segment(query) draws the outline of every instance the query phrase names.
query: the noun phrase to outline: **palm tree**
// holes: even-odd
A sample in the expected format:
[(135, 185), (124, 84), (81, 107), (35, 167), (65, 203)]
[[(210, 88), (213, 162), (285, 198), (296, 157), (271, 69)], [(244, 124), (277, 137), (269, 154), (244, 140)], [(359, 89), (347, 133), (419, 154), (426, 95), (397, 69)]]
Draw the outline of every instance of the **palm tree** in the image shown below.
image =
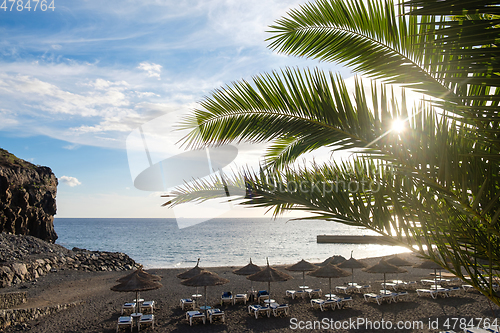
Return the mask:
[[(354, 93), (350, 94), (342, 77), (329, 72), (285, 68), (275, 72), (255, 76), (251, 82), (239, 81), (216, 90), (181, 124), (191, 131), (184, 142), (188, 147), (199, 148), (243, 141), (270, 143), (259, 171), (244, 170), (233, 176), (222, 175), (211, 182), (199, 182), (176, 189), (166, 206), (222, 196), (236, 188), (250, 189), (252, 196), (242, 197), (242, 204), (271, 208), (276, 216), (288, 210), (300, 210), (314, 213), (316, 219), (326, 219), (369, 229), (391, 238), (460, 277), (470, 275), (469, 283), (500, 306), (500, 299), (493, 290), (493, 284), (500, 268), (500, 171), (499, 78), (500, 68), (498, 44), (499, 6), (490, 1), (460, 1), (412, 0), (396, 6), (392, 1), (318, 0), (296, 8), (271, 26), (270, 48), (284, 54), (341, 63), (365, 77), (375, 79), (368, 88), (361, 79), (356, 79)], [(297, 157), (326, 146), (333, 152), (351, 150), (353, 158), (339, 162), (335, 160), (320, 164), (296, 165)], [(414, 106), (407, 106), (404, 92), (397, 96), (391, 89), (394, 84), (420, 92), (425, 97)], [(406, 128), (400, 132), (391, 130), (392, 122), (404, 120)]]

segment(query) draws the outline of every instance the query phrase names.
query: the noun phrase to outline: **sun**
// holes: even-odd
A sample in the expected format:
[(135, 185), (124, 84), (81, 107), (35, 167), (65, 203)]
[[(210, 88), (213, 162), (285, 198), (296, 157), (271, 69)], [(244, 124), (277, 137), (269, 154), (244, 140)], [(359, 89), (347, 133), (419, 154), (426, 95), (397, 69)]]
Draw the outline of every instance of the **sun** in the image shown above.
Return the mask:
[(395, 119), (392, 124), (392, 128), (391, 126), (392, 131), (394, 131), (398, 133), (401, 133), (405, 128), (405, 120)]

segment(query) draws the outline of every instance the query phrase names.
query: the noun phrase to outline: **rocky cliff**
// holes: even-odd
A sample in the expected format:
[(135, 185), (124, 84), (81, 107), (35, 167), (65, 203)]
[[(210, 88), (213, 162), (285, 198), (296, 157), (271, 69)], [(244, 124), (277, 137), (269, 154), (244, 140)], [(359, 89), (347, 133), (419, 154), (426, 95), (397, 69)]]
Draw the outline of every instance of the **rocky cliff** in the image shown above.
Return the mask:
[(0, 148), (0, 232), (4, 232), (22, 235), (30, 235), (44, 240), (49, 242), (53, 242), (57, 239), (57, 235), (54, 229), (53, 222), (56, 211), (56, 195), (58, 182), (56, 178), (49, 167), (37, 166), (19, 158)]

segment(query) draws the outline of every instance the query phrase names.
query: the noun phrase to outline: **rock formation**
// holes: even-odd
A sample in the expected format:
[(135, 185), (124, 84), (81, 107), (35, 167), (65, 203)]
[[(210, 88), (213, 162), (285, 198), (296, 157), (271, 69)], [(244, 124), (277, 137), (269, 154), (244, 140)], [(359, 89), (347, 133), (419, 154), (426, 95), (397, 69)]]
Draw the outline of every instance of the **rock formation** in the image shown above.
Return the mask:
[(49, 242), (53, 242), (57, 239), (57, 235), (54, 229), (53, 222), (56, 211), (56, 195), (58, 182), (56, 178), (49, 167), (37, 166), (18, 158), (4, 150), (0, 148), (0, 232), (4, 232), (22, 235), (30, 235), (44, 240)]
[(0, 289), (12, 285), (35, 280), (44, 275), (54, 271), (61, 270), (100, 271), (114, 271), (129, 270), (138, 266), (135, 261), (125, 254), (118, 252), (91, 251), (84, 249), (75, 248), (69, 250), (57, 244), (51, 244), (31, 236), (21, 236), (3, 233), (0, 233)]

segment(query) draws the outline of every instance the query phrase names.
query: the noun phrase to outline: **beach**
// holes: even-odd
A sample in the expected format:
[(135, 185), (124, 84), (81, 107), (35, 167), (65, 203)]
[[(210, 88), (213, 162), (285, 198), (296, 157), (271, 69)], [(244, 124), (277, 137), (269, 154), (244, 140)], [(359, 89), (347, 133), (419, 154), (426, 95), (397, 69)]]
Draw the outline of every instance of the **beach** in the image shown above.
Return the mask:
[[(483, 325), (478, 320), (493, 320), (500, 314), (498, 306), (489, 303), (487, 298), (475, 291), (454, 293), (451, 297), (439, 297), (433, 300), (430, 296), (418, 297), (414, 290), (410, 290), (406, 300), (379, 305), (375, 302), (365, 302), (361, 293), (354, 293), (352, 304), (346, 308), (322, 311), (317, 308), (312, 308), (308, 297), (293, 299), (285, 296), (286, 290), (297, 289), (302, 283), (302, 273), (288, 271), (282, 266), (274, 267), (293, 276), (289, 281), (271, 283), (270, 296), (280, 303), (289, 303), (289, 316), (255, 318), (248, 313), (247, 306), (241, 303), (220, 305), (221, 292), (243, 293), (250, 289), (250, 282), (246, 277), (233, 274), (233, 270), (240, 267), (202, 267), (231, 281), (224, 285), (207, 288), (208, 305), (219, 308), (225, 312), (225, 322), (203, 323), (196, 321), (191, 328), (179, 303), (181, 298), (186, 298), (195, 293), (196, 288), (182, 285), (176, 275), (187, 269), (149, 269), (148, 272), (161, 276), (162, 288), (140, 293), (142, 299), (156, 301), (154, 331), (149, 325), (140, 327), (143, 332), (265, 332), (320, 331), (351, 332), (436, 332), (447, 329), (460, 331), (460, 324)], [(69, 308), (19, 325), (6, 328), (5, 332), (27, 331), (32, 332), (115, 332), (122, 304), (135, 298), (135, 292), (114, 292), (109, 289), (117, 284), (116, 280), (131, 271), (89, 272), (61, 270), (39, 278), (37, 281), (5, 288), (3, 292), (18, 291), (27, 291), (28, 302), (18, 307), (27, 308), (72, 304)], [(373, 274), (354, 269), (354, 281), (361, 284), (370, 284), (375, 292), (382, 288), (383, 274)], [(407, 267), (408, 273), (399, 274), (398, 278), (404, 280), (417, 280), (430, 277), (431, 270)], [(328, 292), (328, 279), (312, 277), (306, 274), (306, 284), (313, 288), (321, 288), (324, 294)], [(344, 285), (352, 280), (351, 276), (332, 280), (332, 286)], [(400, 254), (401, 257), (415, 263), (422, 261), (411, 254)], [(259, 290), (267, 289), (267, 283), (253, 282), (254, 289)], [(376, 264), (380, 258), (361, 259), (368, 265)], [(395, 274), (388, 274), (387, 279), (396, 279)], [(129, 332), (123, 326), (119, 332)], [(198, 293), (204, 293), (203, 288), (199, 288)]]

